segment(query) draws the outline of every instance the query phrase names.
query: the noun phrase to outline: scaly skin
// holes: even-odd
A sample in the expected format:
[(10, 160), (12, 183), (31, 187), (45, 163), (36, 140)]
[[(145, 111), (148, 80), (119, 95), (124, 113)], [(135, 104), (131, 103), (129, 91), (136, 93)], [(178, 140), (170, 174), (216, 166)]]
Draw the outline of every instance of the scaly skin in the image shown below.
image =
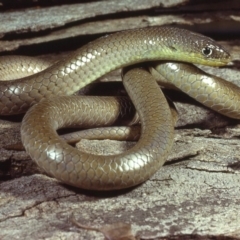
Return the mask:
[[(82, 188), (98, 190), (107, 190), (125, 188), (136, 185), (146, 180), (156, 172), (164, 163), (173, 143), (173, 133), (174, 125), (169, 107), (163, 94), (160, 90), (156, 82), (150, 74), (140, 69), (133, 69), (124, 76), (124, 84), (128, 91), (129, 95), (133, 97), (133, 102), (140, 116), (142, 122), (140, 139), (134, 147), (122, 154), (111, 156), (98, 156), (81, 152), (70, 146), (64, 141), (59, 138), (55, 130), (65, 125), (70, 126), (80, 122), (82, 126), (89, 124), (95, 126), (110, 125), (117, 119), (119, 110), (118, 107), (113, 106), (119, 103), (115, 101), (108, 102), (106, 98), (94, 97), (62, 97), (61, 99), (55, 98), (37, 104), (28, 111), (23, 120), (21, 131), (22, 141), (26, 150), (30, 155), (47, 173), (68, 184)], [(128, 108), (124, 103), (124, 110)]]
[[(98, 105), (102, 100), (98, 98), (88, 98), (79, 100), (75, 97), (63, 97), (43, 101), (30, 109), (24, 117), (21, 130), (22, 140), (27, 151), (40, 167), (58, 179), (68, 184), (87, 189), (106, 190), (125, 188), (136, 185), (146, 180), (156, 172), (165, 161), (173, 142), (173, 121), (166, 101), (157, 84), (148, 73), (140, 69), (134, 69), (127, 72), (124, 77), (124, 85), (138, 112), (142, 125), (141, 136), (139, 141), (134, 147), (123, 154), (112, 156), (96, 156), (80, 152), (68, 145), (64, 141), (59, 139), (55, 130), (62, 127), (75, 124), (80, 115), (84, 126), (88, 124), (97, 126), (101, 124), (110, 125), (115, 121), (119, 113), (111, 111), (112, 106), (117, 104), (116, 108), (121, 107), (116, 103), (104, 101), (102, 106)], [(59, 62), (39, 73), (19, 80), (1, 83), (0, 109), (2, 114), (20, 113), (27, 109), (41, 98), (47, 98), (53, 95), (69, 95), (106, 73), (117, 68), (141, 62), (155, 60), (164, 60), (183, 61), (215, 66), (221, 66), (227, 64), (230, 60), (229, 54), (219, 45), (207, 37), (184, 30), (167, 27), (152, 27), (150, 28), (140, 29), (121, 32), (101, 38), (79, 49), (65, 60)], [(127, 108), (123, 108), (125, 112)]]
[(195, 99), (204, 105), (224, 115), (236, 119), (240, 119), (240, 88), (236, 86), (236, 85), (221, 78), (207, 73), (201, 70), (195, 66), (190, 64), (184, 63), (169, 62), (169, 63), (153, 63), (152, 74), (155, 68), (160, 75), (155, 77), (161, 79), (166, 79), (166, 82), (172, 85)]
[[(88, 44), (77, 50), (67, 58), (58, 62), (45, 70), (25, 78), (7, 82), (0, 82), (0, 115), (10, 115), (24, 112), (31, 106), (38, 102), (43, 98), (48, 98), (55, 95), (61, 96), (64, 95), (70, 95), (105, 74), (112, 70), (136, 63), (155, 60), (167, 60), (180, 61), (217, 66), (224, 65), (230, 61), (230, 56), (221, 46), (211, 39), (201, 35), (182, 29), (167, 27), (151, 27), (120, 32), (100, 38), (95, 41)], [(23, 59), (22, 65), (26, 65)]]

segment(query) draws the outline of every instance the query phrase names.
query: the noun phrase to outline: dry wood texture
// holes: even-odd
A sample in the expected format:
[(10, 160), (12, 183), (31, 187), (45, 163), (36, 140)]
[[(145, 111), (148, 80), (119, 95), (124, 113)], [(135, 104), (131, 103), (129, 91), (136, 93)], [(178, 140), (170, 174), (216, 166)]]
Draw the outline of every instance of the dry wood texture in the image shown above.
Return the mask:
[[(175, 136), (175, 145), (166, 165), (155, 174), (150, 180), (139, 186), (129, 190), (106, 193), (88, 192), (63, 185), (39, 172), (26, 153), (6, 150), (1, 147), (0, 162), (0, 239), (104, 239), (103, 233), (75, 227), (71, 220), (72, 213), (81, 224), (100, 228), (105, 225), (119, 222), (131, 224), (132, 232), (128, 232), (128, 239), (195, 239), (240, 239), (240, 159), (239, 122), (221, 116), (191, 101), (186, 103), (185, 100), (176, 103), (180, 116)], [(234, 57), (234, 65), (219, 69), (204, 68), (208, 71), (237, 83), (240, 78), (240, 38), (240, 5), (239, 1), (208, 1), (166, 0), (84, 1), (48, 1), (13, 1), (0, 1), (0, 54), (14, 54), (35, 55), (55, 59), (60, 57), (103, 34), (130, 28), (169, 24), (178, 25), (202, 32), (216, 38), (230, 49)], [(111, 141), (91, 141), (83, 140), (77, 146), (87, 151), (108, 154), (124, 151), (135, 143)], [(20, 140), (19, 131), (21, 116), (0, 119), (0, 147)], [(118, 71), (103, 78), (103, 80), (119, 80)]]

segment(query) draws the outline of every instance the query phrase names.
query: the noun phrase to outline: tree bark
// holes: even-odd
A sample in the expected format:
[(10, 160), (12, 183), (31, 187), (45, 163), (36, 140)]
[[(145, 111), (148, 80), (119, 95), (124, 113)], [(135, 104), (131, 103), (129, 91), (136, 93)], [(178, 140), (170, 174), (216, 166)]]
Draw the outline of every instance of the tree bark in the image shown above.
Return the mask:
[[(127, 190), (107, 192), (95, 192), (78, 189), (64, 185), (40, 171), (25, 152), (5, 150), (4, 146), (19, 141), (21, 116), (1, 117), (0, 122), (1, 145), (0, 164), (0, 239), (105, 239), (102, 233), (76, 227), (71, 220), (72, 213), (81, 224), (98, 227), (119, 222), (131, 224), (132, 234), (142, 239), (240, 239), (240, 181), (239, 172), (240, 166), (239, 151), (240, 147), (238, 121), (224, 117), (190, 100), (188, 102), (183, 101), (175, 102), (180, 116), (175, 132), (175, 144), (166, 164), (149, 180), (138, 186)], [(107, 33), (131, 28), (170, 24), (187, 28), (202, 32), (215, 38), (230, 49), (233, 57), (233, 65), (217, 69), (204, 67), (205, 70), (237, 84), (240, 77), (239, 36), (240, 4), (236, 1), (228, 1), (227, 6), (225, 1), (194, 1), (180, 0), (122, 1), (113, 0), (109, 1), (98, 1), (70, 4), (61, 1), (61, 5), (40, 6), (43, 1), (39, 1), (39, 6), (32, 8), (18, 8), (8, 9), (9, 5), (5, 5), (4, 1), (0, 1), (4, 9), (0, 15), (0, 55), (9, 54), (35, 55), (45, 58), (59, 59), (85, 43)], [(78, 147), (92, 153), (107, 154), (123, 152), (134, 144), (133, 142), (122, 142), (106, 140), (100, 141), (81, 140)], [(118, 70), (102, 78), (102, 81), (119, 80)]]

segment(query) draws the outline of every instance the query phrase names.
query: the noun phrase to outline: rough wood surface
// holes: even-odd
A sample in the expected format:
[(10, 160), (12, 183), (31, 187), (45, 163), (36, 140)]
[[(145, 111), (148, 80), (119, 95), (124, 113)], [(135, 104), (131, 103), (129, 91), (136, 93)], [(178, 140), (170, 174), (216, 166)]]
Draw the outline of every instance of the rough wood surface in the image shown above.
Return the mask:
[[(104, 239), (103, 233), (77, 228), (71, 221), (72, 213), (80, 223), (91, 226), (100, 227), (104, 225), (120, 222), (131, 224), (133, 234), (138, 236), (142, 239), (240, 239), (240, 195), (239, 122), (221, 116), (192, 102), (176, 102), (181, 117), (175, 135), (175, 144), (167, 163), (148, 181), (139, 186), (131, 189), (106, 193), (85, 191), (64, 185), (40, 172), (25, 152), (19, 152), (0, 149), (0, 239)], [(194, 29), (201, 29), (207, 32), (219, 22), (224, 23), (232, 20), (230, 25), (218, 26), (220, 33), (217, 38), (228, 40), (223, 42), (231, 51), (234, 57), (234, 65), (218, 69), (204, 68), (208, 71), (232, 81), (239, 85), (240, 74), (239, 39), (225, 34), (227, 28), (232, 33), (238, 30), (234, 24), (239, 20), (239, 4), (231, 9), (231, 4), (236, 4), (236, 1), (229, 1), (228, 7), (229, 11), (218, 12), (216, 5), (201, 5), (205, 12), (196, 12), (202, 1), (196, 1), (196, 5), (192, 4), (171, 8), (167, 10), (161, 7), (173, 7), (189, 1), (156, 1), (149, 1), (131, 1), (132, 5), (127, 1), (99, 1), (66, 6), (53, 6), (42, 9), (16, 10), (0, 14), (0, 32), (3, 37), (0, 43), (0, 51), (15, 50), (20, 46), (29, 45), (26, 49), (20, 48), (21, 52), (27, 55), (38, 55), (38, 47), (51, 54), (44, 57), (56, 59), (67, 53), (56, 54), (51, 48), (53, 39), (55, 46), (59, 44), (57, 52), (61, 51), (62, 42), (55, 40), (82, 36), (95, 34), (142, 26), (167, 24), (172, 22), (190, 25), (194, 24)], [(87, 151), (108, 154), (124, 151), (135, 143), (129, 143), (105, 140), (101, 141), (94, 141), (82, 140), (77, 147), (83, 148)], [(21, 117), (2, 118), (0, 122), (0, 147), (20, 140), (19, 130)], [(114, 73), (106, 76), (102, 81), (119, 79), (118, 70)], [(23, 13), (32, 14), (31, 18), (23, 23), (18, 19), (27, 17)], [(45, 21), (50, 15), (54, 18), (48, 23)], [(60, 15), (56, 16), (52, 11), (57, 9)], [(218, 2), (218, 9), (222, 7), (222, 1)], [(65, 7), (72, 10), (65, 14)], [(48, 41), (50, 45), (41, 45)], [(199, 23), (210, 23), (203, 26)], [(33, 22), (32, 17), (39, 21)], [(81, 10), (84, 14), (78, 15)], [(18, 53), (13, 51), (8, 54)], [(27, 25), (28, 20), (31, 24)]]
[[(0, 52), (15, 50), (22, 46), (27, 46), (33, 44), (37, 44), (75, 37), (81, 37), (87, 35), (106, 33), (133, 28), (169, 24), (188, 25), (203, 31), (228, 31), (236, 26), (240, 19), (240, 9), (231, 10), (237, 5), (236, 1), (229, 1), (228, 5), (224, 6), (221, 2), (214, 3), (197, 4), (190, 7), (185, 5), (189, 0), (153, 0), (149, 1), (141, 0), (131, 0), (119, 1), (113, 0), (111, 1), (99, 1), (90, 3), (72, 4), (46, 8), (19, 10), (11, 12), (5, 12), (0, 14)], [(217, 8), (220, 9), (230, 9), (226, 11), (219, 12), (215, 10), (214, 15), (212, 10)], [(207, 8), (206, 12), (196, 11), (198, 9)], [(172, 7), (172, 11), (165, 12), (167, 7)], [(178, 5), (177, 9), (173, 8)]]

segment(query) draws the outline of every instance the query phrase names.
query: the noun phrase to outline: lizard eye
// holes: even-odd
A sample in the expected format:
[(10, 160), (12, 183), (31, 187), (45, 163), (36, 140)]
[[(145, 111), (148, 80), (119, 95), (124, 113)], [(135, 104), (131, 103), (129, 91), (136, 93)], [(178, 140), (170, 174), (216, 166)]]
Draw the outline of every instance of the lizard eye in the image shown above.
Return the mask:
[(212, 49), (208, 47), (206, 47), (202, 49), (202, 52), (204, 56), (209, 57), (212, 53)]

